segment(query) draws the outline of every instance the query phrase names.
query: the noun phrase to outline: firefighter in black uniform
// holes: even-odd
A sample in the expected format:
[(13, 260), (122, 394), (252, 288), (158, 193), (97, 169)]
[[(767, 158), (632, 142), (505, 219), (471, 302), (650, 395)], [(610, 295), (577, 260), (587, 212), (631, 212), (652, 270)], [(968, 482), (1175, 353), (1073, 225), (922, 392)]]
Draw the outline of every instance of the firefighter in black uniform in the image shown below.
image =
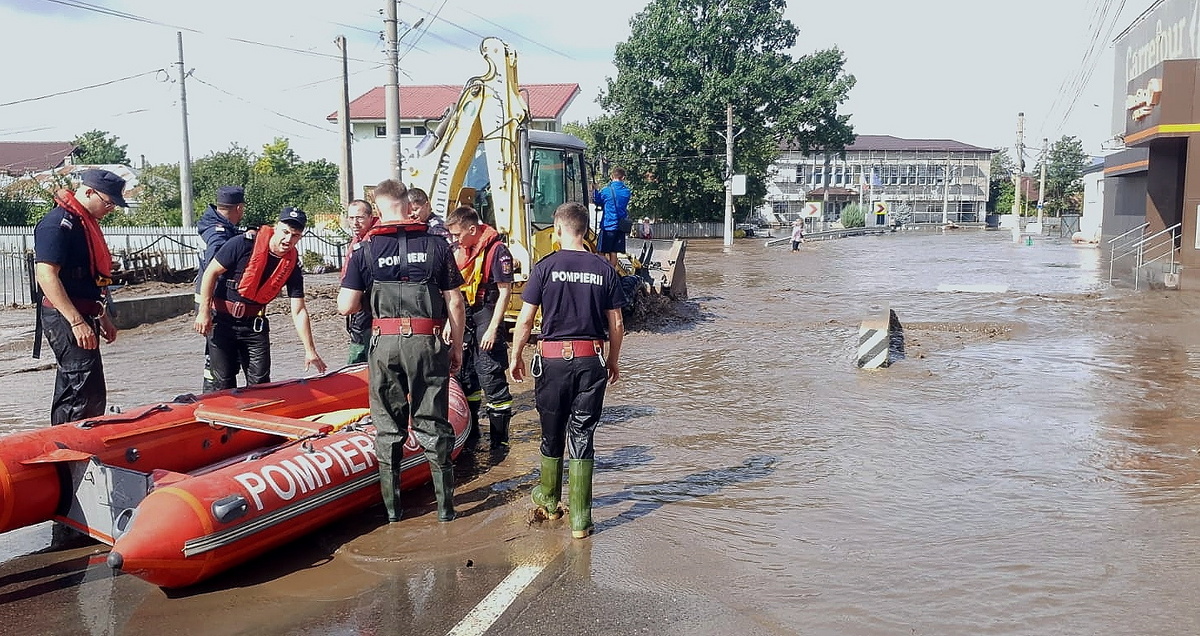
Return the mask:
[(513, 279), (513, 257), (495, 229), (481, 222), (476, 211), (469, 206), (459, 206), (447, 217), (446, 226), (452, 239), (457, 245), (455, 252), (457, 265), (465, 281), (463, 290), (468, 307), (465, 334), (464, 368), (460, 374), (460, 382), (472, 391), (466, 395), (473, 414), (472, 427), (464, 448), (473, 451), (480, 434), (477, 415), (482, 395), (486, 394), (487, 401), (483, 409), (489, 420), (491, 453), (507, 453), (509, 442), (509, 425), (512, 415), (512, 397), (506, 375), (508, 360), (508, 330), (504, 320), (509, 301)]
[[(389, 521), (398, 521), (402, 514), (399, 491), (402, 455), (411, 416), (412, 428), (430, 466), (440, 521), (454, 520), (452, 452), (455, 434), (449, 419), (449, 378), (461, 366), (464, 308), (460, 287), (463, 283), (446, 240), (426, 233), (426, 225), (411, 218), (407, 190), (401, 182), (389, 179), (378, 184), (373, 192), (381, 221), (351, 255), (338, 298), (338, 312), (346, 316), (360, 309), (364, 292), (369, 292), (369, 305), (373, 318), (368, 352), (370, 411), (376, 430), (376, 453), (379, 463), (381, 490)], [(449, 343), (442, 336), (448, 318), (450, 327)]]
[[(35, 257), (35, 277), (40, 289), (39, 326), (44, 328), (57, 362), (56, 380), (51, 407), (51, 424), (55, 425), (104, 414), (107, 394), (99, 343), (99, 337), (110, 343), (116, 339), (117, 329), (104, 310), (103, 294), (111, 279), (111, 257), (98, 221), (117, 207), (126, 207), (123, 192), (126, 182), (116, 174), (103, 170), (86, 170), (81, 175), (82, 184), (76, 191), (60, 190), (54, 196), (56, 205), (37, 225), (34, 231)], [(34, 357), (40, 356), (40, 337), (34, 346)]]
[(275, 226), (265, 226), (224, 243), (205, 270), (201, 282), (199, 308), (194, 323), (195, 332), (208, 336), (208, 347), (215, 391), (236, 387), (238, 369), (245, 369), (247, 386), (270, 382), (271, 365), (269, 323), (266, 314), (267, 305), (286, 287), (294, 326), (305, 350), (305, 368), (314, 367), (322, 374), (327, 368), (316, 350), (304, 297), (303, 277), (295, 245), (302, 235), (306, 222), (306, 214), (298, 208), (284, 207)]
[[(593, 436), (602, 411), (606, 385), (618, 382), (620, 375), (618, 362), (624, 332), (622, 309), (626, 301), (615, 269), (603, 258), (586, 250), (583, 240), (589, 226), (588, 212), (581, 203), (571, 202), (560, 205), (554, 215), (554, 236), (563, 249), (542, 259), (534, 267), (522, 293), (523, 306), (517, 321), (510, 372), (517, 383), (526, 377), (522, 351), (529, 341), (539, 307), (542, 313), (541, 334), (529, 371), (535, 378), (535, 401), (542, 429), (540, 482), (532, 493), (534, 504), (552, 518), (557, 516), (561, 492), (564, 447), (569, 456), (569, 503), (571, 532), (576, 539), (589, 536), (593, 528), (591, 514), (594, 455)], [(603, 346), (606, 339), (610, 343), (606, 359)]]
[[(238, 226), (244, 214), (245, 208), (244, 188), (237, 186), (221, 186), (216, 193), (216, 201), (208, 206), (197, 222), (197, 231), (205, 245), (200, 261), (195, 282), (195, 297), (198, 312), (200, 294), (200, 288), (204, 272), (214, 256), (228, 240), (243, 233)], [(202, 393), (208, 393), (215, 390), (208, 344), (206, 338), (202, 387)]]

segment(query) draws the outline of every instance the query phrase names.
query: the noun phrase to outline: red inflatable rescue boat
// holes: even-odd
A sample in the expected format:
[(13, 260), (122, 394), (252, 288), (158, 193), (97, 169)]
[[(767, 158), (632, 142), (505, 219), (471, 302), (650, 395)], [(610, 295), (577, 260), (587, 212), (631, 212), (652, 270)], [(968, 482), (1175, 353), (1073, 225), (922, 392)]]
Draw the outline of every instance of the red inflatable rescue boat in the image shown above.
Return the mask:
[[(34, 431), (21, 432), (0, 439), (0, 532), (53, 519), (112, 545), (108, 565), (166, 588), (191, 585), (342, 517), (380, 502), (373, 427), (369, 424), (367, 369), (361, 365), (315, 377), (231, 390), (201, 396), (197, 401), (164, 403)], [(429, 468), (413, 435), (409, 435), (402, 464), (401, 488), (410, 488), (430, 480)], [(451, 380), (450, 417), (456, 436), (453, 454), (460, 451), (468, 431), (469, 413), (461, 388)]]

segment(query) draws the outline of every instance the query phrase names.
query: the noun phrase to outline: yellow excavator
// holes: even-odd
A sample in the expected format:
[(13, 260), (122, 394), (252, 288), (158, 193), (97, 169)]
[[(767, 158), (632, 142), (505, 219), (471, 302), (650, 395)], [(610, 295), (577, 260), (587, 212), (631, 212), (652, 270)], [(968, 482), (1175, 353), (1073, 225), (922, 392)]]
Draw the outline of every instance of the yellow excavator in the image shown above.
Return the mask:
[[(503, 238), (514, 259), (514, 293), (508, 310), (510, 319), (520, 310), (520, 287), (528, 278), (533, 264), (558, 248), (553, 242), (552, 215), (560, 203), (578, 201), (591, 209), (593, 171), (587, 160), (585, 142), (570, 134), (529, 129), (531, 115), (517, 79), (517, 52), (500, 39), (488, 37), (481, 42), (480, 51), (488, 66), (484, 73), (468, 80), (457, 100), (417, 146), (416, 156), (406, 161), (405, 185), (427, 191), (433, 210), (449, 212), (457, 204), (471, 205)], [(677, 238), (665, 256), (656, 259), (652, 241), (644, 242), (637, 257), (627, 254), (618, 259), (625, 291), (633, 306), (651, 292), (675, 299), (686, 299), (684, 260), (687, 242)], [(589, 237), (589, 247), (595, 249), (594, 237)]]

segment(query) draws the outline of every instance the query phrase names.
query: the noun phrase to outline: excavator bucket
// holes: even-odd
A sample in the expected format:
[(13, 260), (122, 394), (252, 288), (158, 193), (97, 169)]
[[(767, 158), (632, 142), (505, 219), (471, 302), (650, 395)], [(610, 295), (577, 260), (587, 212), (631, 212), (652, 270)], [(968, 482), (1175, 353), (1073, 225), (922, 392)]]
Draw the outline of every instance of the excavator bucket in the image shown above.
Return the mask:
[(656, 260), (651, 249), (644, 264), (650, 275), (652, 289), (658, 293), (674, 300), (687, 300), (686, 273), (684, 263), (687, 246), (687, 241), (683, 239), (675, 239), (666, 254)]

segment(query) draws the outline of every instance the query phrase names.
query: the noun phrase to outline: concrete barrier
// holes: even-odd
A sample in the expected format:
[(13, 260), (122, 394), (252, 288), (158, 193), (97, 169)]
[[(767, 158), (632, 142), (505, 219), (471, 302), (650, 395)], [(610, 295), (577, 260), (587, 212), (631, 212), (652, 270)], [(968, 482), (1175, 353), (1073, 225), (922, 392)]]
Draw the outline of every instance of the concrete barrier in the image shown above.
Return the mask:
[(188, 292), (120, 299), (113, 299), (112, 318), (118, 329), (129, 329), (142, 324), (152, 323), (172, 318), (192, 312), (194, 308), (194, 294)]
[(862, 322), (859, 332), (859, 342), (856, 363), (857, 368), (870, 369), (889, 367), (894, 361), (904, 358), (904, 341), (903, 328), (896, 314), (885, 304)]

